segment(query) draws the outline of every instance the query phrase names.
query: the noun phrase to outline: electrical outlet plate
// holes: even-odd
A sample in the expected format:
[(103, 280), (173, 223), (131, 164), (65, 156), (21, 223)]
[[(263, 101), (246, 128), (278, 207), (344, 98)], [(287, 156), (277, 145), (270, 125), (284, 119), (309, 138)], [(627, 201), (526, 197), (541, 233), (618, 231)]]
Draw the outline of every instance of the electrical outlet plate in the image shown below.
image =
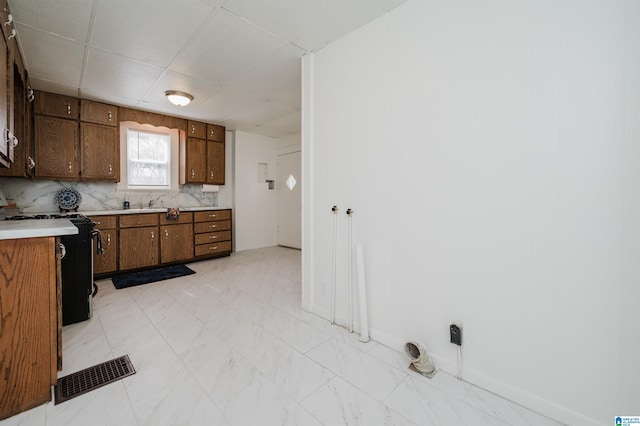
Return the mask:
[(462, 342), (462, 331), (461, 327), (456, 324), (451, 324), (450, 327), (450, 343), (455, 344), (459, 346), (461, 346)]

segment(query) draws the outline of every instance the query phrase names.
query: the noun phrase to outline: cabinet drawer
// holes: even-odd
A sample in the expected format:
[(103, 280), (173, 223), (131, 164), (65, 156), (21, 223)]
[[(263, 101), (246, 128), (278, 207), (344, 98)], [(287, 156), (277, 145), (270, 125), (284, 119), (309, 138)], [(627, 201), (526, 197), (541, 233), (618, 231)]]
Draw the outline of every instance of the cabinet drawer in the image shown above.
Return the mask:
[(99, 229), (112, 229), (116, 228), (116, 224), (117, 218), (116, 216), (95, 216), (91, 218), (96, 224), (96, 228)]
[(179, 218), (176, 220), (171, 219), (167, 219), (165, 212), (159, 214), (159, 221), (160, 225), (169, 225), (178, 224), (191, 223), (193, 220), (193, 212), (180, 212)]
[(202, 211), (194, 213), (194, 221), (197, 222), (217, 221), (224, 220), (231, 220), (231, 210), (216, 210), (214, 211)]
[(195, 245), (214, 243), (221, 241), (231, 241), (231, 231), (222, 231), (220, 232), (215, 232), (199, 234), (196, 234), (195, 239)]
[(211, 124), (207, 124), (207, 139), (210, 140), (222, 142), (226, 141), (225, 140), (225, 127)]
[(195, 248), (195, 255), (200, 256), (231, 251), (231, 241), (226, 241), (224, 242), (207, 244), (205, 245), (197, 245)]
[(35, 98), (34, 113), (73, 119), (78, 119), (79, 115), (79, 99), (77, 98), (38, 91), (35, 94)]
[(229, 230), (231, 229), (231, 221), (219, 221), (217, 222), (202, 222), (194, 224), (194, 232), (197, 234), (211, 232)]
[(120, 228), (136, 227), (147, 226), (151, 226), (158, 225), (158, 214), (146, 214), (138, 214), (124, 215), (120, 216)]
[(207, 126), (205, 123), (194, 121), (189, 120), (187, 130), (187, 136), (195, 138), (205, 139), (207, 134)]
[(117, 107), (111, 105), (85, 100), (81, 100), (80, 113), (80, 120), (82, 121), (112, 126), (116, 126), (118, 122), (117, 119)]

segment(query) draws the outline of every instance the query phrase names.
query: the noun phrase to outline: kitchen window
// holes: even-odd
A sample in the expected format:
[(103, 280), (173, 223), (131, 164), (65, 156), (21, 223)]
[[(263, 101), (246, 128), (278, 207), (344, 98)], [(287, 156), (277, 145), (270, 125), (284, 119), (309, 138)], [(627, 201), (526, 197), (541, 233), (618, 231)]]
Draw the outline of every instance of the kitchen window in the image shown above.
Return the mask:
[(170, 151), (170, 135), (168, 134), (147, 132), (134, 129), (129, 129), (127, 133), (128, 183), (128, 187), (133, 188), (143, 186), (148, 186), (170, 188), (170, 168), (171, 164)]
[(178, 191), (179, 137), (179, 129), (170, 129), (163, 127), (155, 127), (151, 125), (142, 125), (132, 122), (123, 122), (120, 127), (121, 149), (120, 159), (121, 169), (121, 180), (117, 186), (118, 190), (123, 191), (141, 190), (150, 191)]

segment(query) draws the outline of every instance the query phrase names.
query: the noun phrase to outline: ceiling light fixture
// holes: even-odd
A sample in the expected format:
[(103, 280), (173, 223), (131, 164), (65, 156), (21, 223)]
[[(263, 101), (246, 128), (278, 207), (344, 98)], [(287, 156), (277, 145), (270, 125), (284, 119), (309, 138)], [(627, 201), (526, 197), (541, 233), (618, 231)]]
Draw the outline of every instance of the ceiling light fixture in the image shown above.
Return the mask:
[(165, 91), (165, 95), (171, 103), (177, 106), (185, 106), (189, 104), (193, 100), (193, 96), (187, 93), (179, 91), (169, 90)]

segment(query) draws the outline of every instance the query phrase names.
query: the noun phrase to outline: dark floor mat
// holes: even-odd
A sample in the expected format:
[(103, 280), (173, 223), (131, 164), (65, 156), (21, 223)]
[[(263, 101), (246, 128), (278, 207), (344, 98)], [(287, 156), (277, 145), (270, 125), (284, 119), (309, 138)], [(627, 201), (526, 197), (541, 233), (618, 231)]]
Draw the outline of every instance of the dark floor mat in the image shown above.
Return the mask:
[(71, 374), (58, 379), (55, 388), (55, 404), (58, 404), (131, 375), (136, 373), (127, 354), (123, 356)]
[(113, 276), (112, 281), (115, 287), (120, 289), (145, 284), (188, 275), (195, 274), (193, 270), (184, 265), (174, 265), (172, 266), (162, 267), (148, 270), (129, 273)]

